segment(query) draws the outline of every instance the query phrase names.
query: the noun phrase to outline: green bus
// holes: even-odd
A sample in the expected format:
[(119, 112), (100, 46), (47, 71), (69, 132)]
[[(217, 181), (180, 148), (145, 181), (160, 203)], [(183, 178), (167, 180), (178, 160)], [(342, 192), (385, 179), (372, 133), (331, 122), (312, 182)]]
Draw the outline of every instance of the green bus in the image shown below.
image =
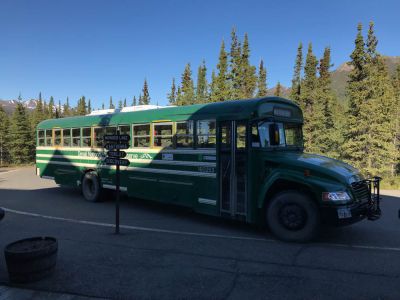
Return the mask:
[(102, 197), (104, 189), (115, 189), (115, 166), (105, 165), (104, 135), (119, 133), (131, 135), (130, 148), (126, 150), (130, 165), (121, 169), (121, 190), (131, 197), (168, 203), (189, 207), (199, 213), (238, 220), (267, 227), (278, 238), (288, 241), (306, 241), (314, 238), (323, 224), (343, 225), (356, 222), (365, 218), (374, 220), (380, 217), (379, 200), (379, 178), (365, 179), (358, 170), (338, 160), (303, 152), (302, 124), (303, 118), (301, 108), (291, 101), (277, 96), (254, 99), (227, 101), (223, 102), (132, 111), (115, 111), (110, 113), (46, 120), (37, 125), (36, 170), (38, 176), (55, 180), (56, 184), (81, 187), (84, 198), (89, 201), (99, 201)]

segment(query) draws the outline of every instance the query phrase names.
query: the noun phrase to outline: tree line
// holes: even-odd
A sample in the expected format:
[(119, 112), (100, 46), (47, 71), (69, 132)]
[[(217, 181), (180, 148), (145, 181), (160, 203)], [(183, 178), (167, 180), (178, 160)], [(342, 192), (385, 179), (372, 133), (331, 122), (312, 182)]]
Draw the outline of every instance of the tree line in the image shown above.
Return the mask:
[[(349, 56), (351, 69), (346, 88), (347, 101), (343, 104), (337, 98), (331, 86), (331, 48), (326, 46), (321, 57), (317, 58), (310, 42), (304, 52), (302, 42), (298, 46), (295, 61), (291, 88), (289, 97), (302, 108), (304, 116), (304, 135), (305, 151), (324, 155), (346, 161), (370, 175), (388, 176), (392, 177), (400, 174), (400, 65), (398, 65), (394, 75), (390, 75), (382, 57), (377, 50), (378, 40), (374, 31), (374, 23), (370, 21), (366, 37), (363, 36), (362, 24), (358, 24), (353, 53)], [(211, 73), (211, 79), (208, 83), (206, 62), (203, 60), (197, 70), (196, 83), (192, 71), (192, 65), (188, 62), (185, 67), (178, 83), (174, 77), (167, 97), (170, 105), (185, 105), (224, 101), (231, 99), (247, 99), (266, 96), (268, 91), (267, 71), (262, 58), (257, 67), (251, 64), (249, 39), (246, 33), (241, 41), (234, 28), (231, 33), (229, 47), (222, 41), (219, 52), (218, 63)], [(70, 107), (68, 98), (63, 105), (54, 103), (52, 96), (47, 104), (40, 95), (36, 107), (30, 114), (20, 102), (12, 116), (8, 117), (0, 105), (0, 149), (1, 163), (28, 163), (34, 160), (34, 145), (35, 129), (38, 123), (46, 119), (88, 114), (92, 110), (91, 101), (83, 96), (79, 99), (76, 107)], [(131, 105), (150, 104), (149, 86), (145, 79), (141, 95), (132, 99)], [(111, 108), (128, 106), (127, 99), (121, 100), (115, 106), (111, 96), (107, 107)], [(274, 90), (275, 96), (282, 96), (282, 87), (279, 81)]]

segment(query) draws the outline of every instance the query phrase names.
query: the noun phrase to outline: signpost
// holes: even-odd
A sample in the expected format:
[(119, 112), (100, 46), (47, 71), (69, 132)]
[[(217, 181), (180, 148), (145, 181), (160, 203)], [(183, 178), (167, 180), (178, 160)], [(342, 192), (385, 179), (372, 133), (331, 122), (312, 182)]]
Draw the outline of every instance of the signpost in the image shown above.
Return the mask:
[(108, 165), (115, 165), (116, 167), (116, 222), (115, 233), (119, 235), (119, 211), (120, 189), (120, 166), (129, 166), (129, 160), (122, 158), (126, 157), (126, 152), (119, 150), (128, 149), (129, 147), (130, 135), (120, 135), (120, 131), (118, 129), (116, 135), (104, 135), (104, 142), (106, 143), (105, 147), (108, 151), (104, 162)]

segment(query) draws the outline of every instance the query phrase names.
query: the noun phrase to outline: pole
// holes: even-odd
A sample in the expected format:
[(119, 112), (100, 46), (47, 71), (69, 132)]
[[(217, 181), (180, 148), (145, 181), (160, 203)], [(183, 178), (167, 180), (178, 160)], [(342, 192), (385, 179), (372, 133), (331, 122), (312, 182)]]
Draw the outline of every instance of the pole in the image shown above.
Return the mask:
[[(119, 234), (119, 220), (120, 222), (119, 211), (120, 193), (120, 167), (118, 163), (116, 166), (116, 221), (115, 234)], [(119, 128), (117, 131), (118, 140), (119, 142), (119, 137), (120, 133)], [(117, 149), (118, 157), (119, 157), (120, 148)]]

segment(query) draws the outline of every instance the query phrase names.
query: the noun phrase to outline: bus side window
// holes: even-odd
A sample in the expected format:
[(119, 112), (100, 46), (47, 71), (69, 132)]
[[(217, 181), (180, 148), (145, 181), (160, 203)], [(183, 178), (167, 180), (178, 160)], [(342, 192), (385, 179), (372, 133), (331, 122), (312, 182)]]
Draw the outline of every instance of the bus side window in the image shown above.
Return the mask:
[(63, 135), (62, 133), (63, 141), (63, 146), (66, 147), (70, 147), (71, 145), (71, 129), (63, 129)]
[(105, 128), (103, 127), (98, 127), (94, 128), (94, 147), (102, 147), (104, 146), (104, 142)]
[(138, 125), (133, 125), (133, 129), (132, 144), (133, 147), (150, 147), (150, 124), (136, 124)]
[(80, 140), (81, 142), (80, 135), (80, 128), (73, 128), (72, 131), (72, 146), (75, 147), (80, 147), (81, 145)]
[(37, 145), (40, 146), (45, 146), (45, 134), (44, 130), (38, 130), (38, 134), (37, 137), (38, 135)]
[(62, 138), (61, 129), (54, 129), (54, 146), (61, 146)]
[(88, 128), (82, 128), (82, 147), (91, 147), (92, 143), (91, 142), (91, 129), (90, 127)]
[(117, 131), (116, 127), (114, 126), (109, 126), (105, 128), (105, 134), (108, 135), (115, 135)]
[(197, 147), (200, 148), (215, 148), (216, 146), (216, 124), (214, 120), (203, 120), (201, 121), (197, 121)]
[[(128, 125), (120, 125), (118, 128), (120, 132), (120, 135), (126, 135), (130, 136), (130, 126)], [(128, 143), (129, 145), (129, 142)]]
[(193, 146), (193, 121), (186, 121), (182, 122), (177, 122), (176, 125), (176, 147), (179, 148), (192, 148)]
[(45, 131), (46, 139), (46, 146), (52, 146), (53, 144), (52, 135), (52, 131), (53, 130), (49, 129)]
[(173, 124), (171, 123), (155, 123), (154, 125), (153, 123), (154, 129), (154, 133), (153, 146), (156, 147), (164, 147), (162, 148), (170, 147), (172, 146), (173, 134)]

